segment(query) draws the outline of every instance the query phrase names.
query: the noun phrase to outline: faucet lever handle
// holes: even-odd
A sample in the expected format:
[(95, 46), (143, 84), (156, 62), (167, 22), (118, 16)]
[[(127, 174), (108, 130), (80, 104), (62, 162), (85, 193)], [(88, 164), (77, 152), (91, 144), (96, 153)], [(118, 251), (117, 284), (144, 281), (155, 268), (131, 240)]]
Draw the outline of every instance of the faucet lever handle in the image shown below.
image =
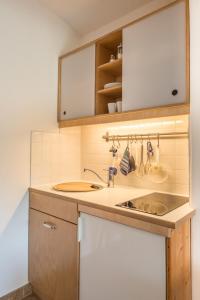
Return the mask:
[(114, 176), (118, 175), (117, 174), (117, 168), (115, 167), (109, 167), (108, 171), (109, 173), (110, 174)]
[(109, 167), (108, 169), (104, 169), (102, 170), (110, 173), (108, 174), (117, 175), (117, 168), (113, 167)]

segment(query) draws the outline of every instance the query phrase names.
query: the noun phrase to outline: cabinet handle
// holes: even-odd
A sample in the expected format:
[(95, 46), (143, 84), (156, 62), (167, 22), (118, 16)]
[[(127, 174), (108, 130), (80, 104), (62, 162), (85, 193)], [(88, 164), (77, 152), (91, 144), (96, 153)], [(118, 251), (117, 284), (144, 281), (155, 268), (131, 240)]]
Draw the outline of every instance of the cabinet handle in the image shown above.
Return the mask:
[(52, 223), (45, 222), (44, 221), (43, 226), (47, 228), (47, 229), (54, 230), (56, 229), (56, 225)]
[(178, 91), (179, 90), (175, 89), (173, 90), (172, 91), (172, 95), (174, 96), (178, 95)]

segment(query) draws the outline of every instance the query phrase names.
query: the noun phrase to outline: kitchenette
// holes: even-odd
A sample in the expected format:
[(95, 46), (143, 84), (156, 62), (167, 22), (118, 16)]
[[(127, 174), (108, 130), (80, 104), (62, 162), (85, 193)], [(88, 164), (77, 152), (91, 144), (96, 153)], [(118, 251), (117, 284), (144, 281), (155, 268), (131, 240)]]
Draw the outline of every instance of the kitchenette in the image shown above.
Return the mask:
[(136, 20), (120, 28), (59, 57), (58, 104), (58, 129), (46, 131), (33, 131), (31, 135), (31, 185), (29, 191), (29, 279), (34, 294), (42, 300), (167, 300), (192, 300), (191, 263), (191, 220), (195, 213), (191, 205), (190, 192), (190, 148), (189, 59), (188, 3), (182, 0), (141, 16)]
[(0, 115), (0, 300), (200, 300), (200, 184), (199, 136), (200, 120), (200, 0), (77, 0), (1, 0), (0, 7), (1, 56), (0, 89), (1, 108)]

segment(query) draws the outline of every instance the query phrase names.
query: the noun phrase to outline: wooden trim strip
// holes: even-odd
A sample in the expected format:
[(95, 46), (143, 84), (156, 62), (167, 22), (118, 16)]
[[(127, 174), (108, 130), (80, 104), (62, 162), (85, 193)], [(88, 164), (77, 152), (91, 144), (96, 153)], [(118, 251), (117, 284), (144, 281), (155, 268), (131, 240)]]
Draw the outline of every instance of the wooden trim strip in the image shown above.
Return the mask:
[(125, 225), (139, 229), (144, 230), (148, 232), (158, 234), (170, 238), (173, 230), (169, 228), (154, 224), (142, 221), (137, 219), (131, 218), (114, 213), (108, 212), (100, 209), (92, 208), (88, 206), (82, 205), (78, 205), (78, 208), (79, 212), (87, 213), (88, 214), (101, 218), (108, 220)]
[(185, 7), (186, 13), (186, 102), (190, 103), (190, 13), (189, 0), (185, 0), (186, 9)]
[(57, 121), (61, 120), (60, 119), (61, 109), (61, 97), (62, 83), (61, 79), (62, 75), (62, 62), (60, 58), (58, 60), (58, 88), (57, 103)]
[(88, 117), (59, 121), (59, 127), (61, 128), (75, 126), (91, 125), (96, 124), (109, 123), (127, 121), (138, 120), (156, 118), (172, 116), (183, 115), (188, 115), (190, 112), (190, 105), (185, 103), (185, 104), (170, 105), (159, 107), (149, 108), (130, 111), (119, 113), (109, 114), (99, 115)]
[(167, 267), (167, 300), (192, 300), (192, 289), (191, 266), (191, 220), (187, 220), (186, 222), (182, 224), (179, 228), (172, 232), (171, 238), (166, 238), (166, 245)]

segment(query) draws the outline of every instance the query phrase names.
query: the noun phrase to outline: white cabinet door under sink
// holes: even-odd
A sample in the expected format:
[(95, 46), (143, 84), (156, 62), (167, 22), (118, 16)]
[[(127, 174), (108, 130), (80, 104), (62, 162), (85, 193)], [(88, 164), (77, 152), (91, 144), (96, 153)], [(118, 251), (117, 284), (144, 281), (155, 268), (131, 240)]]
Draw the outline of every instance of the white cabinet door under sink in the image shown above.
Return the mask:
[[(123, 110), (126, 111), (136, 109), (159, 106), (170, 104), (181, 103), (186, 102), (186, 32), (185, 9), (185, 3), (183, 1), (164, 10), (154, 14), (128, 27), (123, 30)], [(176, 94), (175, 89), (179, 94), (172, 96), (172, 90)]]
[(153, 234), (99, 218), (85, 214), (81, 214), (79, 226), (81, 230), (80, 255), (80, 300), (166, 300), (166, 268), (165, 245), (165, 238), (161, 236)]
[(94, 115), (95, 111), (95, 45), (92, 45), (72, 54), (68, 56), (62, 60), (61, 71), (61, 79), (60, 102), (60, 119), (62, 120), (90, 116)]

